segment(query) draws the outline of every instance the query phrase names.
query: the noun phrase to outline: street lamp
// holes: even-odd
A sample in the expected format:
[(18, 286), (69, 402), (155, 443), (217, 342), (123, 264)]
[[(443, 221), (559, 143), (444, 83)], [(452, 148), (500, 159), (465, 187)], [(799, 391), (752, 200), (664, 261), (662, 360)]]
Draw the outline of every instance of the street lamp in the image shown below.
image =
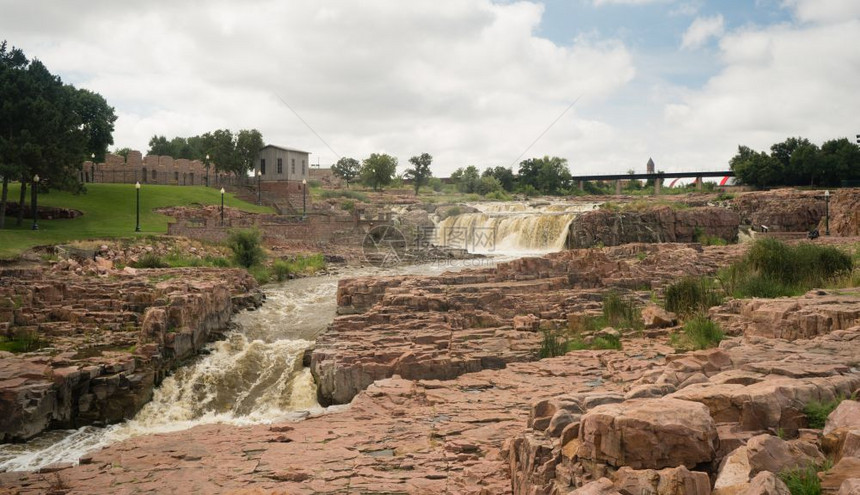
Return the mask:
[(825, 200), (826, 211), (825, 222), (825, 235), (830, 236), (829, 225), (829, 209), (830, 193), (827, 189), (824, 194)]
[(135, 232), (141, 232), (140, 223), (140, 192), (141, 186), (139, 181), (135, 183), (136, 193), (136, 225)]
[(33, 217), (32, 230), (38, 230), (38, 226), (37, 219), (38, 215), (37, 200), (37, 194), (38, 196), (37, 188), (40, 178), (37, 173), (33, 178), (32, 191), (32, 215)]
[(261, 175), (259, 170), (256, 170), (255, 173), (257, 180), (258, 197), (257, 204), (261, 206)]
[(307, 180), (303, 178), (302, 182), (303, 198), (303, 217), (306, 216), (306, 210), (307, 188)]
[(95, 182), (94, 177), (95, 155), (96, 154), (92, 153), (91, 154), (91, 167), (90, 182), (94, 183)]
[(209, 177), (210, 163), (209, 165), (210, 156), (208, 153), (205, 157), (206, 178), (206, 187), (209, 187)]
[(221, 221), (221, 226), (225, 225), (224, 224), (224, 196), (225, 190), (223, 187), (220, 189), (221, 197), (221, 207), (220, 211)]

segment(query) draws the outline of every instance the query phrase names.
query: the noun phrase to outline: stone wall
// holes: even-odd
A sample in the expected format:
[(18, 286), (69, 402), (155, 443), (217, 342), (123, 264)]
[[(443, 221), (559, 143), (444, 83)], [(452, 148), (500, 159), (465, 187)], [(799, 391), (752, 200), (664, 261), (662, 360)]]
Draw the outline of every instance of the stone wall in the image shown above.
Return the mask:
[(677, 210), (667, 206), (640, 211), (627, 211), (595, 210), (584, 214), (574, 219), (569, 228), (569, 240), (568, 244), (570, 248), (583, 248), (601, 244), (605, 246), (614, 246), (637, 242), (695, 242), (701, 234), (720, 238), (730, 242), (737, 240), (740, 220), (738, 214), (725, 208), (713, 207), (690, 208)]
[(210, 185), (233, 182), (232, 174), (215, 173), (214, 163), (208, 173), (204, 163), (198, 160), (176, 159), (169, 156), (148, 155), (144, 158), (140, 151), (129, 151), (127, 158), (114, 154), (106, 154), (104, 162), (96, 163), (89, 161), (84, 162), (80, 178), (82, 182), (111, 183), (127, 183), (132, 184), (139, 181), (143, 184), (189, 185), (207, 185), (207, 176)]

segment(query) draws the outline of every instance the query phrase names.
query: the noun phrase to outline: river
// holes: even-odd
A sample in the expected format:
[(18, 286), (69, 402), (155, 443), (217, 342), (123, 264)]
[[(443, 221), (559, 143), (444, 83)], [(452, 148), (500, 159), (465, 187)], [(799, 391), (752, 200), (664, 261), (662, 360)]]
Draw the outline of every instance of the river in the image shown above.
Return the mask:
[(335, 317), (337, 281), (345, 277), (421, 274), (429, 275), (466, 268), (485, 267), (526, 254), (538, 254), (562, 249), (568, 225), (577, 213), (593, 208), (590, 204), (547, 204), (537, 207), (521, 203), (469, 204), (481, 211), (449, 218), (439, 223), (439, 231), (459, 229), (493, 229), (493, 246), (471, 246), (471, 251), (492, 252), (493, 258), (405, 266), (349, 268), (336, 275), (303, 278), (265, 286), (266, 301), (259, 309), (239, 313), (233, 318), (234, 327), (224, 340), (209, 344), (203, 357), (167, 377), (155, 391), (153, 399), (130, 420), (104, 428), (91, 427), (48, 432), (24, 444), (0, 444), (0, 470), (34, 470), (57, 462), (76, 462), (84, 454), (135, 436), (177, 431), (208, 423), (220, 423), (242, 425), (294, 421), (343, 409), (348, 406), (321, 407), (316, 401), (316, 387), (309, 369), (302, 366), (303, 353)]

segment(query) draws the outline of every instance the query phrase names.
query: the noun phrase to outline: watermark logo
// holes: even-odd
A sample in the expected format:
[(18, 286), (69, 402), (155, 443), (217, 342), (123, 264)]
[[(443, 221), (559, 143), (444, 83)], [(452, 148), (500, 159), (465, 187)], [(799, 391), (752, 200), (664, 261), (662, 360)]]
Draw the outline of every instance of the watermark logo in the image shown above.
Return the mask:
[(392, 226), (380, 225), (372, 228), (365, 236), (362, 245), (362, 249), (365, 260), (370, 263), (377, 266), (384, 267), (392, 266), (403, 262), (406, 254), (407, 246), (406, 238), (400, 230)]

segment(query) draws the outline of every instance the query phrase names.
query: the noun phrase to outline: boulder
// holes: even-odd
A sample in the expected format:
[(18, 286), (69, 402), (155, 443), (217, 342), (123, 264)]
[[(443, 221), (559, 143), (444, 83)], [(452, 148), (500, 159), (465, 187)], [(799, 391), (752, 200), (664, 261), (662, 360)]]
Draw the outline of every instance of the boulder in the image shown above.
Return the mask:
[(764, 434), (750, 438), (747, 447), (750, 471), (753, 475), (765, 471), (777, 473), (787, 470), (802, 468), (811, 464), (817, 465), (823, 463), (825, 458), (815, 445), (807, 442), (797, 440), (785, 441), (775, 436)]
[(614, 486), (612, 481), (607, 478), (600, 478), (600, 479), (590, 482), (575, 490), (569, 493), (569, 495), (622, 495)]
[(822, 433), (826, 435), (838, 428), (860, 428), (860, 401), (852, 400), (843, 400), (828, 416)]
[(840, 486), (839, 492), (838, 490), (837, 495), (853, 495), (860, 494), (860, 477), (845, 479)]
[(533, 332), (538, 330), (540, 323), (540, 319), (536, 316), (532, 314), (526, 315), (520, 315), (514, 316), (513, 320), (513, 324), (514, 330), (521, 331), (529, 331)]
[(753, 478), (746, 491), (742, 492), (745, 495), (792, 495), (785, 483), (780, 480), (778, 476), (770, 472), (761, 472)]
[(711, 495), (710, 480), (707, 473), (690, 471), (683, 466), (675, 468), (670, 468), (657, 471), (652, 469), (636, 470), (626, 467), (619, 469), (613, 476), (616, 489), (622, 493), (629, 493), (639, 495)]
[(580, 457), (609, 464), (616, 467), (627, 466), (634, 469), (661, 469), (669, 467), (685, 466), (692, 468), (700, 463), (712, 461), (715, 456), (718, 439), (715, 423), (704, 405), (694, 402), (663, 398), (665, 399), (636, 399), (620, 403), (597, 406), (582, 416), (580, 430), (581, 446), (578, 453)]
[[(821, 485), (822, 493), (837, 493), (845, 482), (849, 480), (856, 480), (860, 474), (860, 458), (854, 457), (844, 457), (830, 469), (823, 473), (818, 473), (821, 480)], [(848, 492), (854, 495), (858, 492)], [(851, 485), (856, 483), (852, 481)]]
[(751, 470), (749, 460), (747, 447), (743, 446), (736, 449), (724, 458), (720, 466), (714, 486), (714, 491), (715, 495), (725, 495), (739, 491), (743, 487), (749, 486)]
[(659, 306), (652, 304), (650, 304), (642, 309), (641, 314), (645, 328), (647, 329), (662, 328), (670, 327), (676, 324), (677, 320), (677, 316), (673, 313), (669, 312)]

